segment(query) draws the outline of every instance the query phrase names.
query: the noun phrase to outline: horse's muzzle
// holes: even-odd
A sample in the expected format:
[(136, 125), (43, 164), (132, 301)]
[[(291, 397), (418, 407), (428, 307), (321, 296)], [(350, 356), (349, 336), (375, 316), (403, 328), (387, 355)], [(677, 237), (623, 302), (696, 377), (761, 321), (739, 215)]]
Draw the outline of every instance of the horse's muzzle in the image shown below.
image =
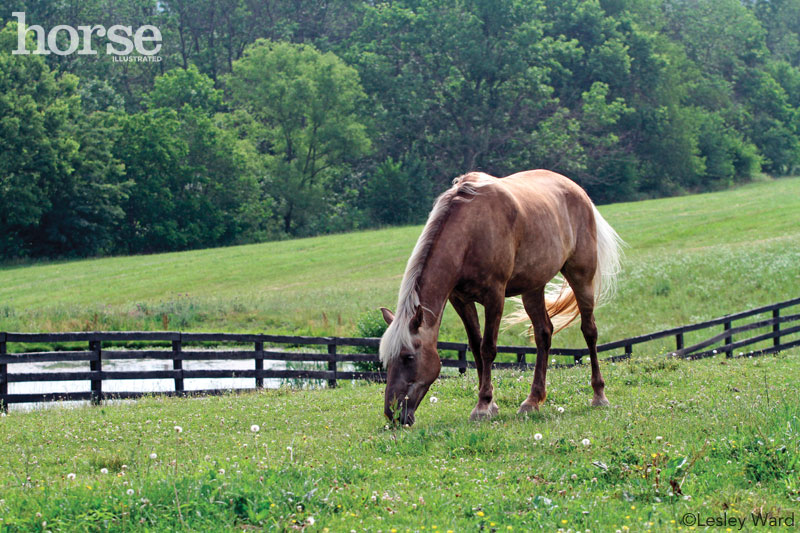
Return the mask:
[(406, 426), (412, 426), (415, 421), (414, 410), (408, 409), (404, 407), (397, 412), (392, 411), (392, 409), (386, 406), (384, 413), (387, 418), (395, 425)]

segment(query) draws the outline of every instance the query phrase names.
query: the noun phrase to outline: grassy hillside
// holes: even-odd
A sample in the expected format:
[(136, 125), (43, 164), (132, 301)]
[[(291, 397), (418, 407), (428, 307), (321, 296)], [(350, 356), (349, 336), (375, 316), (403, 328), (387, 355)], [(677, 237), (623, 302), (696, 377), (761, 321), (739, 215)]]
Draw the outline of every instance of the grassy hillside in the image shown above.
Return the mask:
[[(380, 306), (393, 307), (404, 266), (422, 227), (406, 227), (263, 244), (166, 254), (0, 267), (0, 331), (50, 331), (108, 329), (171, 329), (353, 335), (358, 318)], [(616, 301), (598, 312), (601, 342), (704, 319), (799, 295), (800, 280), (800, 178), (755, 183), (733, 191), (605, 206), (600, 209), (629, 245)], [(447, 310), (441, 336), (448, 340), (464, 340), (463, 330), (453, 310)], [(575, 327), (556, 336), (555, 345), (580, 345), (579, 332)], [(523, 343), (519, 330), (502, 333), (501, 343)]]
[(654, 531), (688, 530), (694, 515), (704, 520), (725, 516), (746, 521), (742, 531), (756, 531), (752, 520), (800, 518), (800, 423), (800, 357), (788, 356), (690, 362), (649, 357), (603, 367), (612, 408), (589, 408), (588, 368), (554, 369), (549, 374), (549, 399), (540, 412), (525, 420), (513, 415), (529, 389), (531, 373), (498, 372), (494, 383), (501, 415), (491, 422), (471, 423), (466, 419), (476, 400), (476, 375), (436, 382), (419, 410), (417, 425), (413, 429), (384, 430), (380, 384), (347, 385), (333, 390), (300, 391), (285, 389), (202, 399), (149, 399), (115, 406), (12, 412), (0, 421), (0, 531), (264, 531), (476, 531)]

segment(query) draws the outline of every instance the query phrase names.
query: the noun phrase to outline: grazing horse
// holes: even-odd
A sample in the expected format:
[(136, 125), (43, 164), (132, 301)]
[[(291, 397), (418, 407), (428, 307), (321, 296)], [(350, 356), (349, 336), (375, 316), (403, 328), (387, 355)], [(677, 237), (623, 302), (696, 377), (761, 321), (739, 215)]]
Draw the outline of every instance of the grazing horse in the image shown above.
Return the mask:
[[(619, 268), (621, 239), (602, 217), (581, 187), (562, 175), (545, 170), (531, 170), (500, 178), (473, 172), (454, 179), (453, 186), (438, 197), (407, 264), (400, 289), (396, 314), (385, 308), (380, 309), (389, 326), (381, 339), (379, 354), (387, 372), (384, 414), (391, 420), (413, 425), (415, 412), (430, 386), (440, 374), (441, 363), (436, 346), (443, 310), (448, 299), (464, 324), (479, 377), (479, 397), (470, 419), (492, 418), (499, 410), (493, 398), (491, 372), (506, 297), (520, 295), (524, 309), (520, 314), (531, 321), (538, 352), (531, 391), (519, 409), (520, 414), (536, 409), (546, 398), (546, 373), (552, 334), (572, 322), (580, 314), (582, 331), (588, 346), (591, 362), (592, 406), (608, 405), (596, 350), (597, 332), (593, 312), (596, 305), (612, 293)], [(565, 279), (558, 292), (546, 291), (546, 285), (560, 272)], [(475, 302), (485, 307), (485, 325), (482, 337)]]

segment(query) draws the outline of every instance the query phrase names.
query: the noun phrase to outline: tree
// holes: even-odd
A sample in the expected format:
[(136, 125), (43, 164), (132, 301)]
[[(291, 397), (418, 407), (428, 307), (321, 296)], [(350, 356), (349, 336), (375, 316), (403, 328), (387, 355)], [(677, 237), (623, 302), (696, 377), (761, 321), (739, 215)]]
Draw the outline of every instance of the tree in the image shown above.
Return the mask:
[(149, 108), (164, 107), (179, 110), (185, 105), (202, 110), (209, 114), (219, 111), (222, 106), (222, 91), (214, 88), (214, 83), (212, 79), (201, 73), (195, 65), (190, 65), (187, 69), (176, 68), (155, 79), (154, 87), (147, 97), (147, 104)]
[(358, 74), (332, 53), (321, 53), (312, 46), (258, 40), (246, 50), (243, 57), (234, 63), (232, 73), (227, 80), (232, 102), (252, 117), (251, 131), (262, 154), (268, 180), (265, 184), (269, 193), (275, 200), (285, 233), (302, 234), (313, 218), (322, 215), (335, 181), (352, 172), (355, 161), (369, 152), (370, 144), (360, 110), (366, 98), (359, 82)]
[(532, 152), (537, 125), (557, 111), (558, 101), (553, 98), (548, 76), (553, 58), (558, 53), (569, 54), (569, 43), (543, 36), (541, 5), (537, 2), (473, 0), (455, 3), (438, 0), (423, 0), (419, 2), (380, 4), (368, 11), (362, 26), (354, 36), (347, 58), (358, 66), (368, 92), (372, 95), (379, 114), (377, 121), (384, 126), (382, 133), (383, 155), (396, 161), (420, 157), (425, 160), (440, 189), (454, 176), (470, 170), (483, 170), (501, 175), (512, 169), (519, 160), (527, 166), (535, 163)]
[(83, 115), (76, 77), (67, 73), (57, 78), (46, 65), (42, 56), (10, 54), (16, 46), (16, 23), (10, 23), (0, 34), (0, 257), (86, 255), (98, 254), (110, 250), (115, 226), (122, 216), (120, 206), (126, 187), (121, 178), (122, 169), (111, 153), (112, 134), (107, 130), (103, 118)]
[(126, 217), (119, 244), (120, 250), (129, 253), (163, 251), (224, 245), (237, 242), (248, 229), (246, 225), (250, 199), (256, 196), (256, 181), (246, 155), (232, 133), (221, 128), (202, 110), (185, 105), (180, 111), (162, 108), (125, 116), (122, 123), (122, 136), (126, 141), (117, 144), (117, 156), (125, 163), (126, 175), (133, 183), (129, 196), (124, 205)]

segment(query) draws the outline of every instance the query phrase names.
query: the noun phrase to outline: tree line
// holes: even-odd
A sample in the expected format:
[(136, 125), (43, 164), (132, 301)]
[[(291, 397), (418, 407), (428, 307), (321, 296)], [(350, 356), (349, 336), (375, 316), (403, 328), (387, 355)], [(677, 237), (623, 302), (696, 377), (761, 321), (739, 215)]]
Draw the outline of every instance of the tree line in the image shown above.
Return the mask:
[[(800, 162), (800, 0), (397, 0), (385, 3), (346, 0), (73, 0), (47, 3), (33, 0), (0, 3), (0, 259), (84, 256), (156, 252), (252, 242), (423, 221), (435, 196), (453, 177), (474, 169), (498, 176), (529, 168), (549, 168), (574, 178), (600, 203), (726, 188), (762, 174), (790, 174)], [(12, 12), (25, 12), (27, 24), (50, 29), (59, 25), (154, 25), (163, 36), (157, 62), (115, 62), (107, 55), (17, 55), (18, 27)], [(59, 32), (56, 44), (68, 49), (68, 32)], [(91, 35), (97, 51), (105, 48), (101, 36)], [(33, 32), (27, 32), (28, 49), (36, 50)]]

